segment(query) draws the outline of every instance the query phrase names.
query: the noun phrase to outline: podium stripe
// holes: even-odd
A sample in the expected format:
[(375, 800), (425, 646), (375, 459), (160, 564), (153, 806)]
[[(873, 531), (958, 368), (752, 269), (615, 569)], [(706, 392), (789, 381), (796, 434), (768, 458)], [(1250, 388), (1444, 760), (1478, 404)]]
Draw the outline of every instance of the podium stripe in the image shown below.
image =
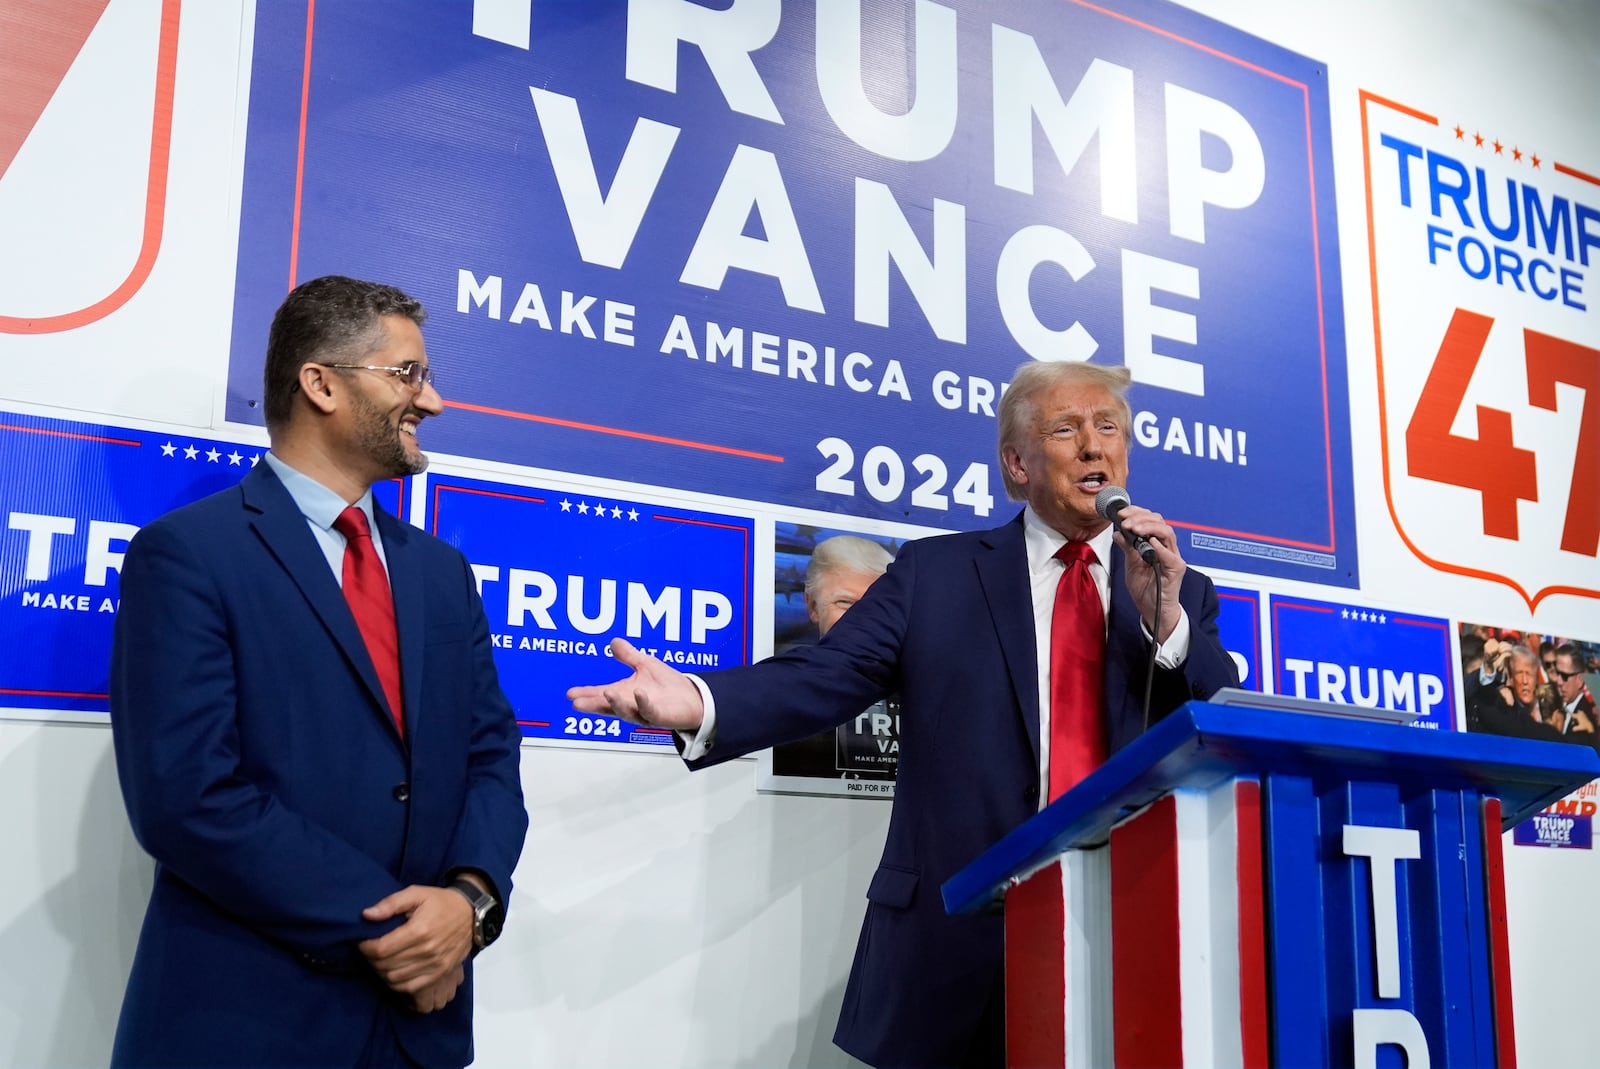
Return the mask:
[(1268, 1041), (1268, 1007), (1260, 789), (1258, 781), (1240, 779), (1234, 786), (1236, 808), (1240, 1025), (1243, 1069), (1267, 1069), (1270, 1064)]
[(1484, 871), (1492, 981), (1493, 1012), (1496, 1062), (1500, 1069), (1517, 1069), (1513, 1016), (1507, 907), (1504, 879), (1502, 816), (1500, 799), (1491, 797), (1483, 800), (1481, 812), (1485, 867)]
[(1013, 1069), (1066, 1065), (1066, 946), (1066, 917), (1061, 861), (1057, 861), (1039, 870), (1006, 892), (1004, 921), (1006, 1002), (1005, 1009), (1006, 1062)]
[(1114, 1065), (1119, 1069), (1178, 1069), (1183, 1063), (1182, 995), (1179, 970), (1179, 919), (1176, 802), (1170, 794), (1113, 830), (1110, 837), (1112, 902), (1114, 1034)]

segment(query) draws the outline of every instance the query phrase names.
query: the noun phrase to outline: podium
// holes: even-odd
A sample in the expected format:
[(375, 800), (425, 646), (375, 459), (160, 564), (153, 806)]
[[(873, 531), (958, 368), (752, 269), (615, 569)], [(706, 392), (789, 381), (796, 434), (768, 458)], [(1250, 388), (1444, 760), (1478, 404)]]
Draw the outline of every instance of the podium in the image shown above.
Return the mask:
[(943, 884), (947, 912), (1005, 909), (1008, 1066), (1158, 1069), (1354, 1067), (1515, 1067), (1501, 831), (1600, 774), (1600, 755), (1584, 746), (1434, 730), (1326, 715), (1191, 702), (1170, 715)]

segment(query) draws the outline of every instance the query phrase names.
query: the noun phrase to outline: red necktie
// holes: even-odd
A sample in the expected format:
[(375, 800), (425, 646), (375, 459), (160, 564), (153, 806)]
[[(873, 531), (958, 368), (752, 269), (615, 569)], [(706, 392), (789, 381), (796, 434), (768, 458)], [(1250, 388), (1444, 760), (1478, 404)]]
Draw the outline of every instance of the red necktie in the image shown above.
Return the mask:
[(350, 505), (336, 518), (333, 525), (347, 540), (342, 569), (343, 591), (375, 668), (397, 728), (404, 735), (397, 634), (392, 594), (383, 564), (373, 543), (366, 515), (361, 509)]
[(1098, 767), (1107, 755), (1102, 705), (1105, 634), (1104, 611), (1089, 565), (1096, 557), (1087, 542), (1067, 542), (1055, 555), (1066, 565), (1057, 586), (1051, 622), (1049, 800), (1053, 800)]

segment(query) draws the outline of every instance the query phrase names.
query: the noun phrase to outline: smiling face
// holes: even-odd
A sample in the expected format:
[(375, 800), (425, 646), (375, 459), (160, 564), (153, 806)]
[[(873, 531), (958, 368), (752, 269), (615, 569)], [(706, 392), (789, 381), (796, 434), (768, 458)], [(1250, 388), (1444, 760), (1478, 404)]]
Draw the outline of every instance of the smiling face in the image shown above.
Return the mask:
[[(442, 412), (442, 400), (431, 384), (417, 391), (403, 379), (387, 372), (352, 369), (344, 371), (348, 402), (346, 425), (347, 454), (368, 471), (373, 481), (422, 472), (429, 464), (417, 441), (417, 427), (423, 419)], [(361, 360), (365, 365), (401, 367), (414, 362), (428, 363), (420, 329), (405, 316), (389, 315), (382, 318), (383, 342)]]
[(1095, 510), (1095, 497), (1106, 485), (1127, 485), (1127, 429), (1122, 425), (1124, 405), (1103, 386), (1063, 381), (1042, 389), (1026, 402), (1029, 409), (1012, 441), (1006, 443), (1001, 455), (1008, 475), (1041, 520), (1071, 540), (1087, 540), (1108, 526)]

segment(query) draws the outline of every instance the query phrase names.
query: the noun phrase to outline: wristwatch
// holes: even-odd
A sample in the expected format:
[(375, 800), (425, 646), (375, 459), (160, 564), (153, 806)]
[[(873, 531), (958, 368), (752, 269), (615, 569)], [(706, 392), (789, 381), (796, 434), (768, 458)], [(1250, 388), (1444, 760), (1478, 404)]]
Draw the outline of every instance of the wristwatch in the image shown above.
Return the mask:
[(494, 896), (481, 889), (473, 882), (464, 878), (457, 878), (449, 886), (464, 896), (473, 909), (473, 944), (475, 950), (481, 950), (494, 942), (502, 930), (505, 910)]

